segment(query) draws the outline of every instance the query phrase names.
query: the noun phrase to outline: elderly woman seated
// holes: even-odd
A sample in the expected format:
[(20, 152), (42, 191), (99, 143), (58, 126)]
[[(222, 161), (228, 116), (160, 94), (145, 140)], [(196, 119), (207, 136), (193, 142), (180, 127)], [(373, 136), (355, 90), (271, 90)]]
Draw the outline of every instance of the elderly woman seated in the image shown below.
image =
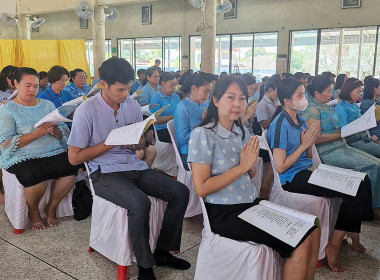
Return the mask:
[(1, 151), (0, 160), (0, 167), (15, 175), (25, 189), (25, 196), (28, 207), (32, 229), (44, 229), (45, 227), (40, 215), (38, 205), (47, 188), (48, 180), (54, 179), (50, 199), (45, 209), (48, 224), (51, 228), (60, 224), (56, 216), (57, 206), (70, 191), (75, 183), (78, 167), (71, 165), (68, 160), (66, 140), (70, 131), (64, 123), (56, 124), (45, 123), (35, 129), (35, 124), (46, 115), (56, 109), (51, 101), (36, 98), (39, 87), (39, 77), (37, 71), (31, 68), (19, 68), (15, 75), (15, 84), (18, 90), (18, 95), (13, 101), (4, 105), (0, 111), (0, 147)]

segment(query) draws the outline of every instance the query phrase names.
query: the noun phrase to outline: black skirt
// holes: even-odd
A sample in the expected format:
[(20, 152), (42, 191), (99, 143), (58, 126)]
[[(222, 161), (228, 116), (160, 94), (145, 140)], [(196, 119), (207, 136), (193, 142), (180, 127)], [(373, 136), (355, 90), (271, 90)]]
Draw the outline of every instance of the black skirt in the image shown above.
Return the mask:
[(79, 166), (74, 166), (69, 163), (68, 157), (68, 153), (64, 152), (54, 156), (27, 160), (14, 165), (6, 170), (10, 173), (15, 174), (18, 180), (25, 188), (30, 187), (45, 181), (53, 179), (57, 179), (63, 177), (75, 175), (76, 176), (78, 172)]

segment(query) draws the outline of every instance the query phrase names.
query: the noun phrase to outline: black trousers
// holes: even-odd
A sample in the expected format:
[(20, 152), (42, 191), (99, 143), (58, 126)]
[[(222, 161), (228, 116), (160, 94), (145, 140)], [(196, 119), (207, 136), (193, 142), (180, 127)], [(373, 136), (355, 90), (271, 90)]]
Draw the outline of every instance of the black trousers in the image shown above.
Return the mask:
[(297, 173), (291, 182), (287, 182), (283, 186), (284, 190), (291, 192), (312, 195), (320, 197), (339, 197), (343, 199), (343, 201), (340, 207), (335, 227), (336, 230), (359, 233), (360, 231), (362, 220), (373, 220), (372, 200), (371, 183), (367, 175), (359, 187), (356, 197), (351, 196), (325, 188), (307, 183), (313, 171), (303, 170)]
[(167, 143), (172, 143), (172, 142), (168, 129), (160, 129), (162, 130), (157, 130), (157, 135), (159, 139), (159, 141)]
[(155, 262), (149, 244), (149, 235), (150, 231), (149, 222), (149, 217), (151, 205), (148, 195), (162, 200), (168, 203), (164, 216), (162, 226), (156, 247), (158, 249), (172, 251), (176, 251), (180, 250), (183, 220), (188, 203), (189, 197), (189, 191), (187, 187), (181, 183), (167, 176), (150, 169), (139, 171), (129, 171), (109, 173), (102, 173), (99, 169), (91, 174), (95, 193), (99, 196), (115, 204), (128, 210), (128, 223), (129, 233), (135, 255), (136, 255), (138, 265), (147, 268), (154, 266)]

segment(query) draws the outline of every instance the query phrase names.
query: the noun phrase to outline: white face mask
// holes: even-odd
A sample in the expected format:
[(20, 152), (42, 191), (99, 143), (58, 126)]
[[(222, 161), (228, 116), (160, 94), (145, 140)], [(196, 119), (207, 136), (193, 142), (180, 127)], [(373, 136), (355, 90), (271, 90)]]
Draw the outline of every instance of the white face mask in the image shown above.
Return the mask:
[(304, 111), (308, 106), (308, 102), (304, 96), (303, 98), (297, 101), (293, 101), (292, 99), (292, 101), (294, 105), (292, 108), (297, 111)]

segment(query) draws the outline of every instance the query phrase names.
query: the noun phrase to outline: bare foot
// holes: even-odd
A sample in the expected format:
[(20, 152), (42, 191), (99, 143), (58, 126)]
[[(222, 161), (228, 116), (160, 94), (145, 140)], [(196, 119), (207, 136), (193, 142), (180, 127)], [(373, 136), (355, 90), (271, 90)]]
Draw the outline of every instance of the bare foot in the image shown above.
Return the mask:
[(54, 227), (58, 226), (60, 222), (59, 221), (56, 217), (54, 218), (47, 218), (47, 222), (50, 227)]
[(31, 224), (32, 231), (33, 230), (41, 230), (46, 228), (46, 227), (43, 222), (42, 220), (38, 221), (29, 223)]
[(0, 204), (4, 204), (5, 202), (5, 197), (2, 191), (0, 189)]
[(366, 249), (360, 242), (360, 238), (359, 233), (348, 233), (348, 236), (351, 238), (352, 242), (352, 249), (357, 251), (361, 253), (365, 253)]
[(45, 211), (47, 218), (47, 222), (49, 226), (50, 227), (54, 227), (58, 226), (60, 222), (56, 216), (56, 211), (55, 207), (53, 210), (48, 204), (45, 209)]
[(32, 210), (33, 209), (29, 209), (29, 214), (30, 222), (32, 230), (41, 230), (46, 228), (46, 227), (43, 222), (38, 209)]
[(332, 245), (328, 245), (325, 250), (326, 255), (328, 263), (329, 266), (332, 271), (337, 272), (342, 272), (346, 270), (347, 268), (347, 267), (340, 264), (339, 261), (339, 249), (331, 246)]

